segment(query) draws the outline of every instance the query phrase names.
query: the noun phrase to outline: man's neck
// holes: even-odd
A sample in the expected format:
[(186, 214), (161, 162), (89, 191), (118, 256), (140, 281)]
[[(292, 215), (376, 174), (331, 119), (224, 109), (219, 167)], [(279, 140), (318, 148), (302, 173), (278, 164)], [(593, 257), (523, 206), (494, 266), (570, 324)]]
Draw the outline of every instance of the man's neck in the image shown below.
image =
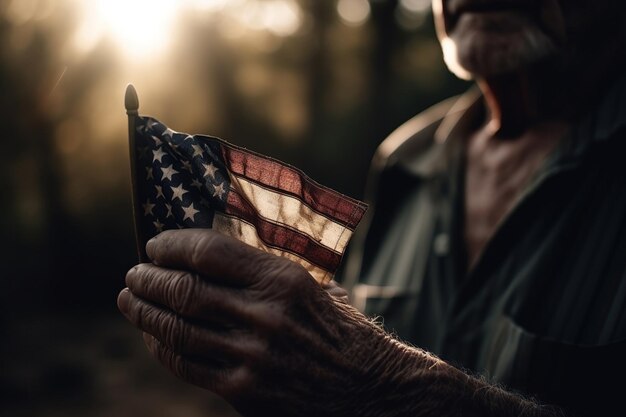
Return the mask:
[(482, 91), (488, 111), (485, 129), (495, 138), (513, 139), (544, 125), (554, 123), (562, 123), (569, 124), (592, 106), (611, 80), (615, 79), (623, 67), (615, 62), (614, 56), (603, 56), (580, 63), (560, 64), (544, 63), (537, 67), (520, 72), (481, 78), (477, 79), (477, 83)]
[(571, 92), (577, 87), (573, 84), (569, 89), (561, 88), (562, 81), (548, 75), (538, 76), (529, 72), (521, 72), (480, 79), (477, 82), (483, 93), (488, 111), (488, 117), (485, 128), (495, 138), (503, 138), (512, 139), (520, 136), (543, 124), (553, 122), (566, 122), (582, 106), (581, 99)]

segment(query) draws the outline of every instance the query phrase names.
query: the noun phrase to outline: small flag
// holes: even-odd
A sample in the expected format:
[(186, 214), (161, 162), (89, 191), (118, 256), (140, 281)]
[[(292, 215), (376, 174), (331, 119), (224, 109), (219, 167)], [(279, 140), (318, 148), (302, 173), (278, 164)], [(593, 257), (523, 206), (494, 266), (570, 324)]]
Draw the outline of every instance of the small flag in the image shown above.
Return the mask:
[(144, 248), (146, 241), (166, 229), (189, 228), (211, 228), (270, 253), (285, 257), (302, 265), (320, 283), (330, 281), (337, 269), (346, 246), (355, 228), (365, 213), (366, 205), (318, 184), (297, 169), (278, 161), (241, 148), (214, 137), (175, 132), (153, 118), (136, 116), (135, 123), (134, 178), (136, 217), (140, 246)]

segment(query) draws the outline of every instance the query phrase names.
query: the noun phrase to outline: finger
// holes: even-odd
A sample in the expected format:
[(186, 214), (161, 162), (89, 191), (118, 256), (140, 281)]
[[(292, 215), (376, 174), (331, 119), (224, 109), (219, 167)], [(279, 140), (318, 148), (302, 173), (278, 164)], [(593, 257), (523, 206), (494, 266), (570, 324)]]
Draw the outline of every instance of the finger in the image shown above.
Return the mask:
[(151, 264), (140, 264), (130, 270), (126, 276), (126, 284), (132, 293), (142, 298), (167, 307), (178, 314), (187, 317), (225, 324), (234, 322), (239, 323), (243, 320), (248, 318), (248, 304), (244, 298), (242, 291), (213, 284), (204, 280), (195, 273), (158, 267)]
[(171, 371), (174, 375), (183, 380), (214, 392), (228, 400), (236, 398), (238, 394), (245, 391), (251, 384), (252, 378), (252, 374), (246, 366), (229, 367), (219, 364), (206, 361), (199, 362), (174, 352), (165, 345), (151, 335), (144, 333), (144, 342), (152, 355), (166, 368)]
[(242, 361), (259, 360), (262, 350), (259, 343), (255, 341), (250, 334), (239, 331), (218, 331), (190, 322), (168, 310), (158, 307), (135, 296), (130, 291), (123, 291), (118, 298), (120, 309), (131, 323), (140, 329), (156, 338), (171, 350), (183, 355), (227, 361)]
[(158, 235), (149, 241), (146, 247), (147, 254), (156, 265), (195, 271), (207, 276), (235, 286), (247, 286), (255, 284), (265, 275), (260, 273), (270, 271), (274, 274), (278, 274), (297, 265), (282, 258), (261, 251), (237, 240), (209, 229), (185, 229), (181, 230), (169, 230)]

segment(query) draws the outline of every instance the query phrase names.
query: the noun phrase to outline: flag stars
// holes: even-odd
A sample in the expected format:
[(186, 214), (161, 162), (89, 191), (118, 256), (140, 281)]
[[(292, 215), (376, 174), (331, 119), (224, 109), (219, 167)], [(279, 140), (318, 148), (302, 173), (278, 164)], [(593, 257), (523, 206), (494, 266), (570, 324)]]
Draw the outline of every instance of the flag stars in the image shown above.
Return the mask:
[(214, 197), (223, 198), (224, 194), (226, 193), (226, 191), (224, 187), (224, 183), (221, 183), (221, 184), (214, 186), (213, 198)]
[(155, 227), (156, 231), (160, 233), (163, 232), (164, 228), (165, 225), (163, 224), (157, 219), (157, 220), (153, 222), (153, 224)]
[(174, 165), (169, 165), (168, 167), (162, 168), (163, 176), (164, 180), (166, 178), (171, 181), (172, 181), (172, 179), (173, 175), (178, 174), (180, 173), (174, 169), (173, 166)]
[(192, 166), (190, 162), (186, 160), (184, 160), (183, 162), (182, 160), (183, 170), (184, 168), (187, 172), (192, 173)]
[(165, 195), (163, 193), (162, 186), (156, 185), (155, 186), (157, 194), (156, 196), (158, 200), (159, 197), (161, 197), (165, 199)]
[(159, 137), (152, 135), (151, 138), (155, 144), (155, 146), (158, 146), (162, 144), (162, 140)]
[(198, 145), (197, 144), (193, 144), (192, 147), (194, 151), (192, 158), (198, 156), (202, 157), (203, 153), (203, 152), (202, 148)]
[(158, 162), (162, 163), (162, 158), (167, 154), (160, 148), (155, 149), (157, 150), (153, 150), (153, 162), (159, 161)]
[(154, 127), (159, 125), (159, 123), (153, 120), (149, 120), (146, 126), (147, 129), (152, 130), (153, 130)]
[(176, 199), (177, 198), (182, 201), (183, 195), (189, 192), (183, 188), (182, 184), (178, 185), (180, 186), (175, 187), (171, 187), (172, 193), (173, 193), (172, 197), (172, 201)]
[(206, 178), (210, 178), (214, 180), (215, 180), (215, 175), (218, 170), (218, 168), (214, 166), (212, 162), (208, 164), (203, 163), (203, 165), (205, 169), (204, 177)]
[(184, 216), (183, 221), (187, 220), (188, 219), (192, 221), (193, 223), (194, 219), (194, 217), (198, 212), (199, 214), (199, 210), (196, 210), (193, 204), (192, 202), (188, 207), (181, 207), (184, 212)]
[(168, 128), (162, 133), (162, 136), (170, 138), (174, 135), (175, 132), (172, 129)]
[(154, 215), (153, 210), (155, 206), (155, 204), (152, 204), (148, 199), (144, 205), (143, 203), (144, 215), (146, 216), (150, 215)]
[(153, 170), (151, 166), (149, 167), (145, 167), (146, 171), (146, 180), (154, 179), (153, 172)]
[(170, 146), (174, 153), (180, 154), (179, 149), (179, 145), (173, 142), (168, 142), (169, 146)]
[(201, 190), (203, 186), (203, 184), (195, 178), (193, 178), (192, 181), (191, 186), (195, 187), (199, 190)]
[(172, 207), (171, 205), (166, 203), (165, 205), (167, 212), (165, 217), (166, 219), (170, 217), (174, 217), (172, 211)]

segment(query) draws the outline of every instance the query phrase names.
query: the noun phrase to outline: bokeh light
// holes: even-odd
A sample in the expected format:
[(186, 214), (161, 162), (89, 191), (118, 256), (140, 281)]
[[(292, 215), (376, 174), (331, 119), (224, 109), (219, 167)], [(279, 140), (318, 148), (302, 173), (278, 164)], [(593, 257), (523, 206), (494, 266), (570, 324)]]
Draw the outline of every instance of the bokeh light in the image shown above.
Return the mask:
[(399, 0), (395, 15), (396, 15), (396, 21), (401, 28), (408, 31), (413, 31), (418, 29), (426, 22), (431, 9), (431, 0)]
[(346, 25), (353, 26), (359, 26), (367, 22), (371, 12), (371, 7), (368, 0), (339, 0), (337, 4), (337, 11), (340, 18)]

